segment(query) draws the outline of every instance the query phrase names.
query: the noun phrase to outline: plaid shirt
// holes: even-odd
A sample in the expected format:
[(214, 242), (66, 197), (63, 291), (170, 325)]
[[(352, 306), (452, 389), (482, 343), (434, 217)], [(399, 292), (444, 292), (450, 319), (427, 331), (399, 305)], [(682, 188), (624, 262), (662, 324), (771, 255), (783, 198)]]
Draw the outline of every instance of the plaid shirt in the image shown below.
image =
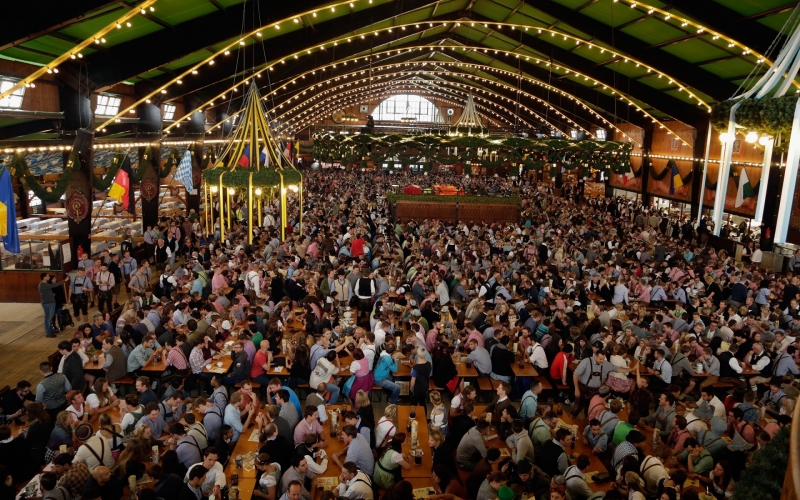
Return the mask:
[(202, 373), (205, 368), (205, 359), (203, 354), (203, 350), (196, 347), (191, 351), (189, 360), (192, 372), (192, 373), (197, 374)]
[(626, 456), (633, 455), (635, 456), (638, 455), (638, 451), (629, 441), (624, 441), (616, 448), (613, 457), (612, 462), (612, 466), (615, 470), (621, 465), (622, 461)]
[(84, 485), (91, 475), (90, 471), (84, 462), (73, 462), (70, 468), (59, 480), (57, 484), (65, 488), (70, 494), (72, 499), (75, 500), (81, 498), (84, 490)]

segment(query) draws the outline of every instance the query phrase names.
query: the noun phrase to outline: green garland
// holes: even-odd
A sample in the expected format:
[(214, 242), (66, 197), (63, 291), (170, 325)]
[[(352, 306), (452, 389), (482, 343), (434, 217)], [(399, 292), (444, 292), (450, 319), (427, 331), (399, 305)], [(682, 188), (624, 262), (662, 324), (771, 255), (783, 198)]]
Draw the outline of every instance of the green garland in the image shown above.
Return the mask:
[(9, 166), (9, 172), (20, 179), (26, 186), (31, 191), (46, 204), (58, 202), (65, 193), (71, 178), (73, 171), (81, 168), (80, 159), (74, 154), (70, 155), (68, 163), (65, 167), (61, 176), (56, 182), (55, 187), (49, 188), (42, 187), (38, 180), (31, 173), (24, 157), (20, 153), (15, 153)]
[(455, 202), (469, 204), (494, 204), (517, 205), (521, 205), (521, 198), (517, 197), (503, 197), (481, 196), (455, 196), (433, 195), (413, 195), (394, 193), (387, 193), (386, 198), (391, 204), (398, 201), (433, 202)]
[(765, 447), (753, 453), (750, 463), (734, 486), (733, 500), (772, 500), (780, 498), (785, 476), (793, 472), (788, 470), (790, 447), (790, 428), (784, 426)]
[(753, 130), (760, 133), (765, 133), (777, 138), (777, 134), (784, 133), (787, 137), (791, 130), (798, 95), (791, 95), (782, 97), (755, 99), (744, 99), (728, 100), (716, 103), (712, 107), (710, 119), (713, 127), (719, 132), (727, 132), (731, 106), (738, 102), (742, 102), (735, 114), (736, 124), (748, 130)]
[(105, 175), (102, 179), (92, 175), (92, 181), (94, 189), (101, 192), (107, 191), (109, 189), (122, 165), (127, 154), (123, 154), (121, 159), (116, 153), (113, 159), (117, 161), (112, 161), (112, 165), (108, 168)]

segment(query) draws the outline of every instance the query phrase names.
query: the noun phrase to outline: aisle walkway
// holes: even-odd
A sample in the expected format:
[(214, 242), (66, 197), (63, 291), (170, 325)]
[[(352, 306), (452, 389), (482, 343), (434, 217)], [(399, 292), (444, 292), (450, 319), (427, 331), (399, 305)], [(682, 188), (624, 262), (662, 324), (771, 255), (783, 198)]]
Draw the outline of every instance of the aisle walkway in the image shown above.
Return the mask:
[(49, 339), (45, 337), (43, 323), (43, 311), (40, 304), (20, 303), (0, 303), (0, 387), (8, 385), (13, 388), (19, 380), (24, 379), (29, 381), (35, 386), (41, 379), (38, 369), (39, 363), (46, 361), (48, 356), (55, 352), (58, 341), (71, 337), (76, 329), (70, 327), (65, 331), (57, 334), (57, 339)]

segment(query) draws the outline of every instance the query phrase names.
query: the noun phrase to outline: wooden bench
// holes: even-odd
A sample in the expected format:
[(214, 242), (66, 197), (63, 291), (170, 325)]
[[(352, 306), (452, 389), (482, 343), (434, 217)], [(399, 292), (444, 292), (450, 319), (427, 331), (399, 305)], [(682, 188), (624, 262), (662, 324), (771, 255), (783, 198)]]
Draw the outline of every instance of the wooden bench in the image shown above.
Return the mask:
[(234, 387), (241, 388), (244, 383), (248, 383), (251, 385), (252, 389), (257, 389), (261, 388), (261, 384), (250, 380), (246, 380), (241, 382), (237, 382)]
[[(370, 401), (373, 402), (382, 402), (382, 396), (384, 388), (381, 386), (377, 385), (373, 385), (373, 386), (370, 392)], [(376, 396), (377, 394), (377, 398), (376, 400)]]
[(442, 391), (446, 390), (446, 388), (437, 386), (433, 379), (431, 379), (433, 378), (429, 379), (429, 390), (433, 390)]
[(536, 379), (540, 382), (543, 391), (553, 390), (553, 386), (547, 377), (541, 376), (536, 377)]
[(128, 388), (132, 389), (135, 385), (136, 379), (129, 375), (123, 377), (112, 383), (113, 384), (118, 387), (119, 392), (118, 397), (122, 398), (126, 395), (134, 392), (133, 390), (129, 390)]
[[(297, 391), (298, 398), (302, 399), (306, 396), (312, 392), (312, 391), (309, 384), (307, 383), (299, 383), (301, 384), (297, 384)], [(301, 394), (305, 391), (305, 396)]]
[(488, 377), (477, 377), (477, 384), (478, 394), (479, 398), (482, 395), (486, 401), (491, 400), (493, 391), (495, 391), (494, 380)]

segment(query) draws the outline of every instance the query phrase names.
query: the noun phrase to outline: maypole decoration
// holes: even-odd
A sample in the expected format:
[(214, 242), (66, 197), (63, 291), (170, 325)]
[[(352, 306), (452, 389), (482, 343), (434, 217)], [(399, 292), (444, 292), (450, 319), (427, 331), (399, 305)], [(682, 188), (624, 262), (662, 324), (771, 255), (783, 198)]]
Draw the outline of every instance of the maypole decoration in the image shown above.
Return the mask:
[[(257, 221), (261, 220), (261, 203), (264, 196), (271, 196), (278, 192), (280, 199), (281, 240), (285, 240), (285, 231), (288, 220), (287, 195), (289, 191), (298, 193), (300, 202), (299, 229), (302, 234), (302, 190), (303, 176), (292, 164), (285, 154), (285, 150), (275, 138), (268, 125), (260, 94), (254, 80), (245, 95), (241, 114), (242, 120), (228, 142), (222, 146), (217, 162), (214, 168), (203, 171), (204, 180), (211, 186), (206, 192), (206, 206), (213, 207), (216, 195), (219, 206), (220, 228), (220, 237), (224, 239), (225, 231), (231, 227), (231, 198), (237, 195), (246, 200), (249, 243), (253, 238), (253, 209), (257, 206), (259, 215)], [(225, 216), (226, 210), (228, 214), (227, 221)]]

